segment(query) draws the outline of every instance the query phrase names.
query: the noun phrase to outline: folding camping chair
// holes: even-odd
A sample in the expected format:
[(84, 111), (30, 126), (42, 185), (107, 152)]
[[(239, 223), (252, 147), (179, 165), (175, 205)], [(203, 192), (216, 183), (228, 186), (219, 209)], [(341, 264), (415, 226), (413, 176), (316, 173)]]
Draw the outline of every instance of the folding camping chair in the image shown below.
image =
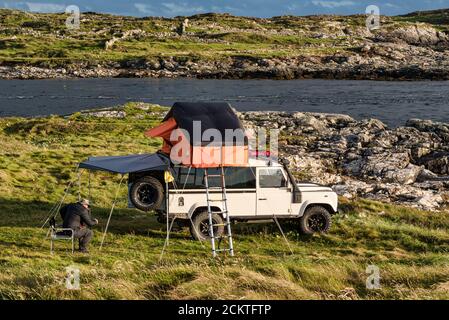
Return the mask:
[(55, 219), (54, 217), (49, 220), (50, 230), (49, 229), (50, 235), (50, 253), (53, 254), (54, 245), (54, 241), (61, 240), (71, 240), (72, 254), (74, 253), (74, 230), (70, 228), (64, 228), (58, 227), (57, 228)]

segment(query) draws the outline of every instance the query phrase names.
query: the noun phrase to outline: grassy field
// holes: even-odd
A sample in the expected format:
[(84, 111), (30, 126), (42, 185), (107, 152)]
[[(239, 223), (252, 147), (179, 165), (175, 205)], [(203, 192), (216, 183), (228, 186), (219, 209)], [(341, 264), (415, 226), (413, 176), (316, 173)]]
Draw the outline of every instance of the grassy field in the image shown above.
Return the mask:
[[(135, 60), (153, 62), (165, 57), (191, 61), (206, 60), (218, 61), (241, 56), (257, 58), (294, 57), (301, 55), (327, 55), (342, 52), (350, 53), (361, 45), (360, 40), (366, 37), (366, 15), (340, 16), (310, 16), (304, 17), (284, 16), (267, 19), (233, 16), (226, 14), (201, 14), (189, 17), (190, 23), (187, 34), (180, 36), (175, 31), (185, 17), (168, 18), (148, 17), (143, 18), (116, 16), (106, 14), (86, 13), (81, 15), (80, 30), (68, 30), (65, 25), (68, 14), (38, 14), (0, 8), (0, 60), (9, 63), (35, 64), (54, 67), (83, 62), (93, 65), (97, 63), (110, 62), (118, 63)], [(402, 26), (412, 25), (416, 22), (423, 22), (442, 30), (448, 30), (447, 10), (397, 17), (382, 17), (383, 28), (392, 29)], [(105, 50), (105, 42), (114, 37), (119, 37), (129, 30), (141, 30), (141, 35), (122, 40), (116, 43), (113, 48)]]
[[(138, 59), (138, 60), (155, 61), (162, 57), (173, 57), (193, 61), (201, 59), (212, 60), (221, 60), (235, 56), (268, 57), (282, 57), (312, 52), (319, 53), (333, 52), (348, 46), (343, 44), (347, 39), (343, 37), (332, 39), (320, 39), (312, 38), (308, 31), (309, 27), (318, 23), (314, 18), (293, 18), (287, 19), (279, 18), (269, 22), (263, 19), (239, 17), (221, 14), (198, 15), (191, 17), (187, 35), (180, 36), (175, 32), (184, 17), (170, 19), (153, 17), (146, 18), (124, 17), (102, 14), (83, 14), (79, 30), (70, 31), (66, 29), (65, 22), (68, 16), (64, 14), (39, 14), (0, 9), (0, 59), (4, 61), (35, 64), (47, 64), (51, 66), (63, 65), (79, 62), (99, 63), (106, 62), (120, 62)], [(113, 37), (119, 37), (128, 30), (142, 30), (142, 35), (117, 42), (110, 50), (105, 50), (105, 43)], [(364, 17), (345, 18), (353, 25), (364, 26)], [(281, 33), (287, 27), (291, 32), (286, 34)], [(289, 34), (302, 31), (302, 35)]]
[[(105, 225), (112, 197), (120, 177), (106, 174), (93, 174), (91, 195), (94, 203), (93, 214), (101, 220), (89, 255), (71, 254), (67, 243), (58, 243), (55, 255), (49, 254), (49, 241), (44, 238), (48, 229), (40, 228), (51, 207), (62, 195), (65, 184), (76, 178), (74, 171), (76, 163), (91, 155), (114, 155), (155, 151), (160, 141), (145, 138), (142, 131), (158, 122), (166, 109), (156, 106), (142, 111), (143, 104), (127, 104), (127, 118), (99, 118), (77, 114), (69, 118), (53, 117), (36, 119), (0, 118), (0, 298), (5, 299), (449, 299), (449, 213), (431, 213), (359, 199), (354, 201), (342, 200), (341, 213), (336, 216), (329, 234), (307, 238), (298, 234), (293, 223), (283, 225), (292, 250), (291, 254), (275, 225), (236, 225), (234, 229), (236, 256), (212, 259), (208, 243), (203, 244), (191, 240), (186, 229), (173, 233), (165, 255), (160, 259), (165, 235), (164, 226), (157, 223), (153, 215), (126, 208), (126, 189), (121, 190), (118, 207), (113, 216), (103, 250), (99, 249), (102, 231)], [(66, 290), (64, 281), (68, 265), (80, 268), (81, 290)], [(376, 265), (380, 268), (381, 289), (371, 290), (366, 288), (367, 265)], [(81, 177), (83, 197), (88, 196), (87, 173)], [(72, 201), (77, 197), (77, 188), (73, 188), (67, 200)]]

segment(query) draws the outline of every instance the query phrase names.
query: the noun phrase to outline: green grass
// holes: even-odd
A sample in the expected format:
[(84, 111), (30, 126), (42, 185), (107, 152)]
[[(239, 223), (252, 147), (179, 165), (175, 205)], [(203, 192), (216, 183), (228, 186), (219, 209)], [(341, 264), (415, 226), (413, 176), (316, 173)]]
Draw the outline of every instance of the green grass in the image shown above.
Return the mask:
[[(360, 199), (353, 201), (342, 200), (341, 213), (335, 216), (330, 234), (305, 238), (298, 234), (296, 225), (292, 222), (282, 224), (293, 252), (292, 254), (274, 224), (258, 225), (237, 224), (234, 228), (236, 256), (212, 259), (208, 242), (203, 244), (192, 240), (187, 230), (183, 229), (173, 233), (165, 255), (160, 260), (165, 234), (165, 226), (157, 223), (153, 214), (126, 209), (126, 187), (122, 188), (117, 208), (112, 219), (103, 250), (99, 246), (112, 199), (120, 176), (98, 173), (91, 176), (92, 185), (93, 215), (100, 219), (89, 255), (71, 254), (67, 243), (58, 242), (55, 255), (49, 255), (49, 241), (44, 238), (48, 229), (39, 228), (52, 206), (62, 196), (65, 185), (71, 180), (76, 180), (74, 169), (77, 163), (91, 155), (115, 155), (155, 151), (160, 146), (160, 141), (144, 138), (143, 131), (160, 121), (166, 108), (131, 103), (125, 106), (127, 117), (122, 119), (89, 117), (78, 113), (68, 118), (52, 117), (35, 119), (13, 118), (0, 118), (0, 298), (7, 299), (449, 299), (449, 217), (447, 213), (433, 213)], [(80, 268), (81, 287), (79, 291), (67, 290), (63, 284), (68, 265)], [(381, 288), (377, 290), (366, 290), (366, 267), (372, 263), (380, 268)], [(82, 196), (88, 196), (87, 173), (82, 176)], [(66, 199), (73, 202), (78, 195), (76, 186)], [(150, 107), (145, 112), (141, 107)]]
[[(246, 17), (237, 17), (225, 14), (202, 14), (189, 17), (190, 27), (186, 30), (190, 33), (180, 37), (174, 32), (183, 18), (168, 19), (153, 17), (140, 18), (115, 16), (104, 14), (82, 14), (80, 30), (68, 30), (65, 26), (66, 14), (33, 14), (15, 10), (0, 9), (0, 60), (8, 62), (34, 64), (48, 66), (64, 66), (82, 62), (94, 64), (112, 62), (118, 62), (135, 59), (156, 59), (162, 57), (192, 56), (198, 59), (219, 61), (237, 56), (247, 56), (255, 58), (296, 57), (302, 55), (329, 55), (337, 52), (351, 54), (353, 42), (363, 40), (365, 36), (358, 31), (365, 28), (365, 15), (341, 16), (309, 16), (305, 17), (285, 16), (266, 19)], [(406, 25), (411, 25), (418, 21), (443, 29), (447, 27), (447, 13), (438, 13), (415, 16), (382, 17), (382, 27), (388, 29)], [(116, 43), (112, 49), (105, 50), (104, 45), (106, 41), (127, 31), (136, 29), (144, 31), (145, 35), (137, 39), (127, 39)], [(343, 28), (354, 31), (354, 35), (342, 37), (340, 33)], [(317, 37), (317, 34), (323, 34), (328, 37)]]
[(422, 11), (414, 12), (406, 15), (394, 17), (393, 19), (398, 22), (415, 23), (426, 23), (433, 26), (438, 30), (446, 32), (449, 32), (449, 9), (440, 9), (442, 10)]

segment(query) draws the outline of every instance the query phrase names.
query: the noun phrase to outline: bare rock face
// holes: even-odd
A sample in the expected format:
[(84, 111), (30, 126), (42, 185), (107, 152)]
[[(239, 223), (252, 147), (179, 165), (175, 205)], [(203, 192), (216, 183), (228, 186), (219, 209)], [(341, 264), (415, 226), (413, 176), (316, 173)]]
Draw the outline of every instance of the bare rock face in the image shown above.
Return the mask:
[(115, 36), (115, 35), (109, 40), (105, 41), (104, 48), (105, 50), (109, 50), (112, 49), (115, 44), (119, 41), (123, 41), (132, 38), (137, 38), (145, 35), (145, 31), (141, 30), (137, 29), (139, 30), (128, 30), (124, 32), (120, 35)]
[(295, 119), (295, 124), (304, 128), (303, 130), (312, 131), (317, 131), (324, 130), (325, 128), (325, 124), (321, 121), (315, 117), (311, 115), (297, 112), (292, 115), (293, 119)]
[(321, 184), (331, 185), (338, 194), (347, 198), (362, 197), (401, 204), (427, 210), (437, 210), (449, 205), (449, 143), (446, 142), (449, 125), (416, 119), (407, 121), (406, 126), (390, 129), (379, 120), (373, 119), (358, 121), (346, 115), (325, 114), (297, 112), (293, 113), (281, 112), (245, 112), (238, 114), (246, 127), (276, 128), (281, 130), (281, 141), (280, 150), (281, 156), (288, 158), (293, 169), (301, 180), (306, 180)]
[(430, 121), (431, 120), (425, 120), (411, 119), (406, 122), (406, 126), (415, 128), (422, 133), (433, 134), (435, 135), (432, 142), (449, 143), (449, 124)]
[(353, 172), (366, 179), (369, 179), (381, 181), (395, 182), (403, 184), (411, 184), (415, 182), (421, 170), (421, 167), (411, 164), (410, 159), (407, 153), (394, 153), (384, 152), (363, 158), (359, 165), (358, 172)]
[(342, 184), (337, 184), (333, 185), (333, 188), (336, 193), (349, 199), (359, 196), (369, 195), (375, 188), (374, 184), (367, 183), (363, 181), (350, 178), (345, 178)]
[(386, 176), (387, 179), (393, 182), (395, 182), (406, 185), (414, 183), (421, 172), (422, 171), (422, 167), (411, 164), (408, 164), (406, 168), (394, 170), (390, 171)]
[(390, 31), (390, 30), (381, 32), (378, 36), (378, 39), (385, 41), (395, 42), (402, 41), (408, 44), (413, 45), (435, 45), (444, 42), (448, 42), (449, 40), (448, 36), (432, 27), (424, 24), (415, 24), (415, 25), (396, 28)]
[(432, 172), (443, 175), (449, 175), (449, 152), (436, 152), (425, 156), (426, 157), (422, 157), (420, 161), (426, 168)]

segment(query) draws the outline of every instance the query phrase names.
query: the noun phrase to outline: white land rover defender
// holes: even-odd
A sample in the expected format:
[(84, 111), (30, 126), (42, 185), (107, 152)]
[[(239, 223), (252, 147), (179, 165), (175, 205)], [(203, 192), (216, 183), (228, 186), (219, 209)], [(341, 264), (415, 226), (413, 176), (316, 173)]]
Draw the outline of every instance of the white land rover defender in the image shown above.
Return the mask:
[[(337, 195), (331, 188), (311, 183), (296, 183), (288, 168), (288, 163), (284, 162), (280, 163), (263, 159), (250, 159), (248, 167), (224, 167), (226, 185), (227, 207), (231, 221), (252, 222), (272, 220), (276, 218), (281, 219), (298, 219), (300, 231), (305, 234), (324, 233), (329, 230), (331, 223), (331, 215), (337, 213), (338, 200)], [(175, 166), (171, 168), (175, 181), (170, 183), (169, 194), (169, 218), (174, 218), (189, 227), (194, 239), (209, 239), (209, 220), (207, 208), (207, 201), (204, 180), (204, 169)], [(164, 171), (151, 171), (130, 174), (129, 181), (129, 197), (133, 206), (145, 211), (155, 210), (159, 217), (159, 222), (165, 222), (166, 216)], [(214, 225), (222, 225), (224, 221), (222, 203), (218, 200), (212, 206)], [(209, 187), (218, 187), (209, 191), (211, 199), (221, 199), (220, 178), (209, 178)], [(224, 226), (214, 227), (214, 235), (220, 236), (224, 231)], [(217, 175), (221, 169), (207, 169), (209, 175)]]

